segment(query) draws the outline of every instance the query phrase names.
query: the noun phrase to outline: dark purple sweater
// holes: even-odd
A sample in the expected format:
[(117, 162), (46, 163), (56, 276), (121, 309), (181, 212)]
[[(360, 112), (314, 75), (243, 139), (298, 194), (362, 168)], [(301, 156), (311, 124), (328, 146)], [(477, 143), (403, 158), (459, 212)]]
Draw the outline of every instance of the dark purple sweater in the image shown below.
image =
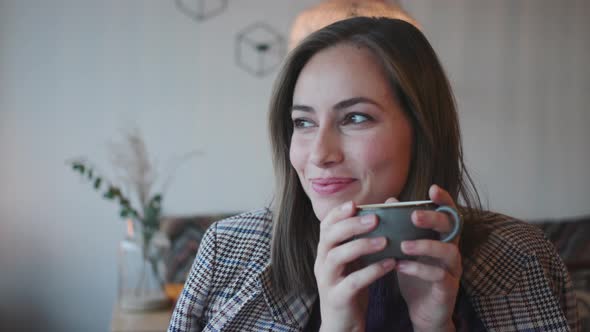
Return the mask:
[[(366, 332), (413, 331), (413, 329), (406, 304), (397, 287), (397, 280), (394, 272), (392, 272), (372, 284), (369, 288), (369, 299), (366, 323)], [(453, 317), (453, 320), (457, 331), (486, 331), (480, 319), (474, 310), (469, 298), (465, 295), (464, 291), (460, 289), (457, 300)], [(321, 320), (318, 300), (315, 304), (309, 321), (305, 331), (318, 331), (321, 324)]]

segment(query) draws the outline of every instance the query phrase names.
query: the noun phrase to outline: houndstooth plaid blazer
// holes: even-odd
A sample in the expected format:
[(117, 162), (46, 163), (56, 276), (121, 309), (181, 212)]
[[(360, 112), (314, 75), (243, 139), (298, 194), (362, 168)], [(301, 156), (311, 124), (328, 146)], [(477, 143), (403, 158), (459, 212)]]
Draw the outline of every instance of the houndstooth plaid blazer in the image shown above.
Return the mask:
[[(317, 294), (294, 293), (284, 297), (277, 296), (271, 289), (270, 256), (271, 214), (268, 208), (235, 216), (215, 223), (207, 230), (181, 296), (178, 301), (169, 326), (168, 332), (206, 331), (302, 331), (308, 320)], [(576, 303), (567, 271), (552, 245), (536, 227), (499, 215), (489, 213), (485, 224), (491, 231), (488, 241), (480, 246), (475, 257), (463, 257), (464, 271), (462, 283), (485, 327), (491, 331), (578, 331)]]

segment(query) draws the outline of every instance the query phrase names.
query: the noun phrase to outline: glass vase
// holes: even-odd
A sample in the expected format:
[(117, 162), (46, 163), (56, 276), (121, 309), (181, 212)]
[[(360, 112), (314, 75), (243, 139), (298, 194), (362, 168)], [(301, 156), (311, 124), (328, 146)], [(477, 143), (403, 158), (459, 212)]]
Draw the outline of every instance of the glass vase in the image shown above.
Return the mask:
[[(159, 231), (155, 230), (151, 231), (141, 227), (141, 223), (129, 221), (127, 235), (120, 243), (118, 255), (118, 299), (120, 309), (128, 311), (142, 311), (162, 309), (170, 306), (170, 301), (164, 290), (165, 266), (164, 258), (169, 247), (169, 240)], [(131, 224), (131, 232), (129, 224)]]

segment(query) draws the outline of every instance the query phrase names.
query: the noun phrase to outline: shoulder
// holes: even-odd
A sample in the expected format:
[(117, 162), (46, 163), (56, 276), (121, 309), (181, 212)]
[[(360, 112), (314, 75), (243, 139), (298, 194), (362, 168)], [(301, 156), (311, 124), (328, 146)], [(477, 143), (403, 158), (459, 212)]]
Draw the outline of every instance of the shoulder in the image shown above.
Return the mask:
[(213, 263), (216, 269), (222, 268), (226, 271), (233, 271), (237, 273), (241, 270), (253, 264), (261, 269), (266, 264), (270, 257), (270, 244), (272, 229), (272, 217), (269, 209), (264, 208), (258, 210), (247, 212), (218, 221), (211, 225), (206, 234), (203, 242), (214, 248), (214, 254)]
[(232, 241), (265, 241), (265, 239), (270, 240), (272, 229), (272, 219), (270, 210), (267, 208), (247, 212), (237, 215), (215, 222), (211, 227), (216, 236), (218, 242), (228, 239)]
[(552, 244), (545, 238), (544, 234), (540, 228), (534, 225), (512, 217), (497, 213), (491, 212), (484, 212), (481, 217), (480, 227), (484, 228), (487, 232), (489, 237), (486, 243), (493, 248), (497, 246), (508, 246), (518, 251), (523, 254), (533, 255), (545, 253), (546, 255), (548, 250), (553, 254), (552, 250)]
[[(561, 284), (567, 276), (567, 271), (555, 248), (546, 238), (542, 230), (533, 224), (529, 224), (515, 218), (493, 212), (483, 212), (477, 227), (480, 232), (486, 232), (485, 239), (472, 254), (464, 258), (464, 268), (468, 280), (476, 286), (487, 285), (486, 290), (490, 292), (507, 292), (520, 280), (522, 272), (532, 268), (536, 271), (544, 274), (553, 286), (557, 283)], [(482, 280), (489, 278), (490, 271), (501, 277), (496, 279), (496, 284)]]
[[(471, 255), (464, 257), (464, 281), (469, 293), (479, 299), (476, 305), (485, 316), (493, 316), (498, 313), (499, 299), (512, 303), (515, 307), (523, 305), (522, 299), (526, 297), (526, 310), (534, 320), (550, 320), (554, 318), (561, 321), (575, 329), (577, 318), (575, 301), (568, 272), (554, 246), (545, 236), (539, 227), (505, 215), (488, 212), (484, 212), (477, 227), (488, 233), (486, 238)], [(544, 314), (537, 311), (539, 307), (545, 308)]]
[(240, 226), (246, 228), (267, 228), (272, 220), (272, 214), (269, 208), (263, 208), (246, 212), (223, 219), (217, 222), (220, 225), (225, 225)]
[(226, 304), (242, 303), (251, 289), (251, 283), (263, 270), (269, 259), (270, 252), (269, 248), (271, 228), (271, 213), (267, 208), (254, 211), (247, 212), (218, 221), (209, 226), (201, 242), (198, 253), (186, 282), (184, 289), (177, 303), (169, 330), (188, 331), (197, 326), (204, 326), (215, 316), (225, 314), (227, 310), (223, 309)]

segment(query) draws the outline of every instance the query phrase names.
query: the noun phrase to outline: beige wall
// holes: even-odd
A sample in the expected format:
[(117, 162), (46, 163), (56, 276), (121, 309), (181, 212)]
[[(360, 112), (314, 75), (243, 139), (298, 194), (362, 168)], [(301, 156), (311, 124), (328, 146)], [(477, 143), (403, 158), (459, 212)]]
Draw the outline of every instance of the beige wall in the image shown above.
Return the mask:
[[(0, 0), (0, 325), (10, 321), (47, 331), (105, 331), (116, 291), (116, 247), (124, 232), (114, 206), (104, 201), (64, 165), (65, 159), (85, 153), (104, 169), (108, 169), (106, 143), (131, 122), (137, 124), (147, 136), (147, 143), (161, 162), (192, 149), (202, 149), (205, 154), (183, 165), (167, 194), (164, 208), (170, 213), (199, 213), (245, 210), (268, 204), (271, 196), (272, 178), (266, 138), (266, 106), (274, 74), (257, 79), (235, 66), (233, 44), (236, 33), (256, 20), (266, 22), (285, 34), (296, 13), (316, 1), (260, 0), (229, 1), (229, 9), (217, 18), (199, 24), (177, 11), (172, 0), (83, 1)], [(588, 53), (588, 1), (463, 1), (405, 0), (407, 10), (418, 18), (446, 67), (458, 97), (467, 159), (490, 208), (525, 218), (572, 216), (590, 213), (587, 202), (590, 197), (590, 148), (590, 130)]]
[(466, 156), (484, 197), (488, 199), (490, 208), (524, 218), (552, 218), (590, 214), (590, 178), (587, 174), (590, 164), (590, 133), (587, 129), (590, 124), (589, 94), (590, 82), (589, 56), (590, 48), (590, 21), (586, 18), (590, 11), (590, 2), (583, 0), (572, 0), (557, 2), (548, 0), (442, 1), (406, 1), (408, 10), (416, 15), (441, 58), (451, 78), (458, 101), (462, 123)]

